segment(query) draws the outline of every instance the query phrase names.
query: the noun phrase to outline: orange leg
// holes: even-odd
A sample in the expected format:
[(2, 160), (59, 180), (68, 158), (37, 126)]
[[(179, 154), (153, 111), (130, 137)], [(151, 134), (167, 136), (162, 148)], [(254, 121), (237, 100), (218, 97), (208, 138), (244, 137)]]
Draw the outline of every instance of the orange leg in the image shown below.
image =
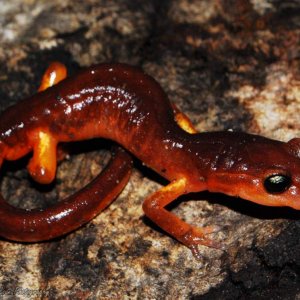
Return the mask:
[[(198, 248), (198, 245), (203, 245), (214, 248), (221, 248), (221, 246), (207, 237), (210, 234), (219, 230), (218, 226), (209, 226), (201, 228), (193, 227), (165, 209), (164, 207), (186, 192), (186, 179), (180, 179), (173, 182), (156, 192), (144, 201), (143, 208), (146, 215), (154, 222), (172, 236), (185, 245), (190, 248), (193, 254), (196, 258), (200, 258), (201, 255)], [(174, 116), (175, 121), (182, 129), (191, 134), (194, 134), (198, 132), (190, 120), (185, 114), (181, 112), (175, 104), (172, 104), (173, 108)]]
[(33, 145), (33, 156), (30, 161), (27, 167), (28, 170), (33, 179), (40, 183), (46, 184), (50, 183), (54, 180), (56, 172), (57, 161), (56, 157), (57, 157), (56, 153), (57, 147), (57, 141), (52, 137), (50, 133), (41, 130), (31, 135), (34, 136), (32, 143)]
[[(37, 132), (31, 133), (32, 138), (33, 152), (33, 156), (30, 161), (27, 167), (30, 174), (37, 182), (45, 184), (51, 183), (55, 177), (56, 172), (57, 158), (57, 142), (51, 134), (41, 129)], [(49, 66), (44, 74), (38, 91), (41, 92), (54, 85), (66, 78), (67, 74), (66, 67), (62, 64), (58, 62), (52, 62)]]
[(42, 79), (41, 84), (38, 90), (39, 92), (43, 91), (52, 86), (56, 84), (61, 81), (67, 77), (67, 71), (66, 66), (59, 62), (52, 62), (49, 66), (44, 74)]
[(214, 248), (221, 248), (218, 244), (206, 236), (218, 230), (218, 227), (211, 226), (200, 228), (193, 227), (165, 209), (165, 206), (172, 202), (181, 195), (186, 193), (186, 179), (183, 178), (170, 183), (170, 184), (157, 191), (144, 201), (143, 205), (143, 209), (147, 217), (172, 236), (185, 245), (190, 248), (193, 254), (196, 258), (200, 258), (200, 252), (197, 245), (203, 245)]
[[(201, 228), (194, 227), (186, 223), (165, 209), (164, 207), (180, 196), (186, 193), (186, 179), (179, 179), (162, 188), (144, 201), (143, 208), (146, 216), (172, 236), (185, 245), (190, 248), (193, 254), (197, 258), (201, 257), (198, 249), (198, 245), (202, 245), (214, 248), (222, 248), (219, 244), (206, 237), (208, 235), (218, 230), (218, 226), (209, 226)], [(178, 107), (173, 103), (174, 118), (179, 127), (188, 133), (193, 134), (198, 132), (187, 115), (180, 111)]]
[(174, 117), (177, 124), (185, 131), (191, 134), (193, 134), (198, 133), (191, 121), (184, 113), (179, 110), (177, 106), (173, 103), (172, 105), (174, 114)]

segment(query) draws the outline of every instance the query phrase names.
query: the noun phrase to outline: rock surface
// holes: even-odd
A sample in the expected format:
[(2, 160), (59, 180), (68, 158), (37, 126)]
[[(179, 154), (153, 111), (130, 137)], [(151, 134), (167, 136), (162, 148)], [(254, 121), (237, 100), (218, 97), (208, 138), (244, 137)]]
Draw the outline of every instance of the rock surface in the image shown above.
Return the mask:
[[(300, 112), (300, 1), (254, 0), (185, 0), (165, 1), (93, 0), (81, 1), (0, 0), (0, 111), (36, 91), (42, 74), (50, 61), (57, 60), (66, 64), (72, 74), (82, 67), (101, 62), (118, 61), (140, 66), (159, 81), (173, 102), (190, 117), (199, 131), (226, 130), (240, 130), (260, 134), (285, 141), (300, 134), (300, 122), (297, 116)], [(43, 243), (23, 244), (0, 240), (0, 298), (9, 299), (298, 299), (300, 295), (300, 213), (289, 209), (265, 207), (217, 194), (202, 193), (185, 198), (171, 208), (174, 212), (189, 223), (197, 225), (216, 224), (223, 228), (214, 238), (223, 241), (226, 251), (203, 248), (203, 259), (197, 262), (188, 249), (162, 232), (143, 216), (141, 205), (144, 199), (164, 184), (159, 177), (136, 162), (135, 169), (127, 187), (113, 204), (86, 226), (62, 238)], [(40, 187), (29, 180), (25, 167), (26, 161), (10, 165), (3, 169), (1, 191), (11, 204), (24, 208), (45, 207), (80, 188), (98, 174), (110, 155), (96, 143), (81, 144), (77, 153), (59, 165), (56, 184), (49, 187)]]

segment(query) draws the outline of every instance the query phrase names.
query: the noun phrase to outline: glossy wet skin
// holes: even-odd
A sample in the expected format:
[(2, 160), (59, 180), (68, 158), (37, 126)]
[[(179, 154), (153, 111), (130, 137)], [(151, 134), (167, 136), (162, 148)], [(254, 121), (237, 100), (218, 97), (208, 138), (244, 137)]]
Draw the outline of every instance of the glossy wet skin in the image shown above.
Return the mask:
[(170, 185), (157, 192), (146, 200), (143, 206), (145, 213), (149, 217), (166, 231), (192, 249), (197, 256), (196, 244), (214, 245), (205, 235), (210, 233), (210, 229), (195, 229), (165, 210), (165, 206), (181, 194), (206, 190), (237, 196), (261, 204), (275, 206), (289, 206), (300, 210), (300, 165), (298, 139), (288, 144), (245, 133), (225, 132), (190, 134), (183, 130), (175, 121), (172, 107), (163, 91), (155, 80), (138, 69), (123, 64), (103, 64), (88, 69), (8, 109), (0, 116), (0, 164), (2, 159), (17, 159), (33, 150), (34, 154), (28, 169), (35, 180), (44, 183), (49, 183), (54, 179), (56, 168), (56, 147), (59, 142), (64, 142), (102, 137), (116, 141), (144, 163), (170, 181)]
[[(190, 183), (190, 191), (198, 191), (207, 189), (212, 192), (219, 192), (234, 196), (238, 196), (244, 199), (267, 206), (289, 206), (295, 209), (300, 209), (300, 160), (297, 153), (298, 143), (293, 145), (294, 141), (286, 143), (254, 135), (238, 132), (212, 132), (189, 135), (185, 133), (181, 133), (179, 138), (177, 132), (171, 144), (180, 145), (179, 149), (175, 147), (173, 157), (177, 168), (176, 173), (183, 172)], [(274, 187), (268, 192), (265, 181), (269, 178), (276, 175), (283, 175), (290, 179), (290, 182), (285, 185), (278, 192)], [(175, 177), (170, 176), (170, 180), (176, 179), (177, 173)]]
[[(299, 196), (300, 178), (299, 158), (294, 154), (290, 143), (285, 143), (255, 135), (251, 135), (243, 133), (225, 132), (208, 134), (212, 140), (219, 141), (220, 145), (216, 147), (216, 154), (211, 150), (212, 156), (210, 168), (207, 179), (209, 191), (220, 192), (234, 196), (238, 196), (256, 203), (271, 206), (289, 206), (295, 209), (300, 209), (300, 200)], [(277, 175), (284, 176), (285, 181), (279, 184), (278, 191), (275, 186), (268, 184), (268, 180), (276, 180)]]
[[(30, 210), (25, 210), (16, 208), (10, 205), (0, 196), (0, 235), (11, 240), (26, 242), (31, 242), (51, 239), (65, 234), (76, 229), (91, 220), (111, 203), (122, 190), (128, 181), (131, 172), (132, 164), (132, 159), (126, 151), (118, 147), (115, 154), (108, 165), (102, 173), (86, 186), (72, 195), (46, 209)], [(31, 138), (28, 132), (17, 131), (13, 134), (14, 130), (8, 129), (0, 134), (5, 137), (8, 136), (12, 137), (10, 148), (2, 142), (0, 142), (0, 152), (3, 157), (7, 154), (12, 157), (9, 158), (22, 156), (22, 151), (27, 152), (33, 148), (28, 143), (27, 135)], [(42, 81), (39, 91), (43, 91), (56, 84), (65, 78), (67, 74), (65, 66), (58, 62), (54, 62), (49, 66), (44, 75)], [(18, 110), (10, 109), (4, 115), (3, 120), (12, 114), (18, 113)], [(13, 145), (14, 139), (19, 136), (21, 137), (18, 145)], [(22, 130), (23, 126), (12, 126)], [(44, 182), (43, 178), (38, 178), (40, 182)], [(56, 153), (52, 154), (51, 158), (56, 157)], [(40, 176), (44, 177), (41, 171)], [(31, 117), (35, 118), (34, 113)], [(25, 138), (21, 134), (25, 134)], [(45, 159), (49, 159), (46, 155)]]

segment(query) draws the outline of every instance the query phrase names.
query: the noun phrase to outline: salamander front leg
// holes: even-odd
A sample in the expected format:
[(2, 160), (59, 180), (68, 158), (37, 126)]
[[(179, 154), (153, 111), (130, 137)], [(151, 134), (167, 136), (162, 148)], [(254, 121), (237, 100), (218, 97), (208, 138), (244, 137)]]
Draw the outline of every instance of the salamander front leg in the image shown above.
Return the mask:
[(42, 131), (39, 131), (32, 135), (33, 155), (27, 167), (28, 170), (33, 179), (40, 183), (45, 184), (51, 183), (55, 177), (57, 164), (57, 150), (56, 152), (57, 145), (57, 141), (52, 137), (50, 133)]
[(66, 66), (59, 62), (52, 62), (47, 69), (42, 78), (40, 86), (38, 90), (40, 92), (45, 90), (48, 88), (53, 86), (67, 77), (67, 71)]
[(198, 133), (198, 132), (194, 126), (189, 118), (182, 112), (179, 109), (173, 102), (172, 105), (174, 116), (174, 118), (179, 127), (185, 131), (191, 134), (195, 134)]
[(209, 226), (201, 228), (194, 227), (188, 224), (164, 208), (164, 207), (181, 195), (187, 193), (186, 184), (186, 179), (180, 179), (173, 182), (156, 192), (144, 201), (143, 205), (143, 209), (147, 217), (172, 236), (185, 245), (190, 248), (193, 254), (198, 259), (201, 255), (198, 248), (198, 245), (203, 245), (214, 248), (220, 248), (220, 245), (206, 236), (212, 233), (218, 231), (218, 228), (213, 226)]

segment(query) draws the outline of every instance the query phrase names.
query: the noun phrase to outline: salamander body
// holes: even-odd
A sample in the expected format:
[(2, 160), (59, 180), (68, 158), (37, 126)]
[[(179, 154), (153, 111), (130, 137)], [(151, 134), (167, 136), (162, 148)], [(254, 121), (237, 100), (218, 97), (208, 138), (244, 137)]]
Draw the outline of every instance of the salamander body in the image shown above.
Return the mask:
[[(101, 137), (115, 141), (149, 167), (167, 179), (170, 183), (146, 199), (143, 205), (145, 214), (159, 226), (191, 249), (197, 256), (197, 245), (202, 244), (213, 247), (217, 245), (206, 236), (214, 230), (213, 226), (202, 228), (193, 228), (165, 209), (166, 205), (182, 194), (206, 190), (240, 197), (260, 204), (272, 206), (289, 206), (300, 210), (300, 154), (299, 139), (294, 139), (286, 143), (244, 133), (230, 132), (189, 133), (175, 120), (174, 109), (165, 93), (154, 79), (137, 68), (122, 64), (101, 64), (82, 71), (73, 77), (68, 78), (26, 100), (20, 102), (4, 111), (0, 117), (0, 163), (4, 160), (16, 160), (33, 150), (33, 155), (28, 165), (29, 174), (37, 181), (43, 183), (49, 183), (54, 179), (56, 171), (56, 148), (58, 143), (83, 140)], [(0, 234), (10, 239), (28, 241), (52, 238), (53, 234), (48, 234), (50, 225), (46, 226), (43, 233), (36, 235), (37, 228), (10, 234), (6, 233), (5, 222), (1, 223), (5, 216), (0, 213)], [(27, 212), (26, 220), (30, 220), (31, 212)], [(14, 210), (10, 208), (12, 221)], [(54, 235), (61, 235), (58, 231)]]

